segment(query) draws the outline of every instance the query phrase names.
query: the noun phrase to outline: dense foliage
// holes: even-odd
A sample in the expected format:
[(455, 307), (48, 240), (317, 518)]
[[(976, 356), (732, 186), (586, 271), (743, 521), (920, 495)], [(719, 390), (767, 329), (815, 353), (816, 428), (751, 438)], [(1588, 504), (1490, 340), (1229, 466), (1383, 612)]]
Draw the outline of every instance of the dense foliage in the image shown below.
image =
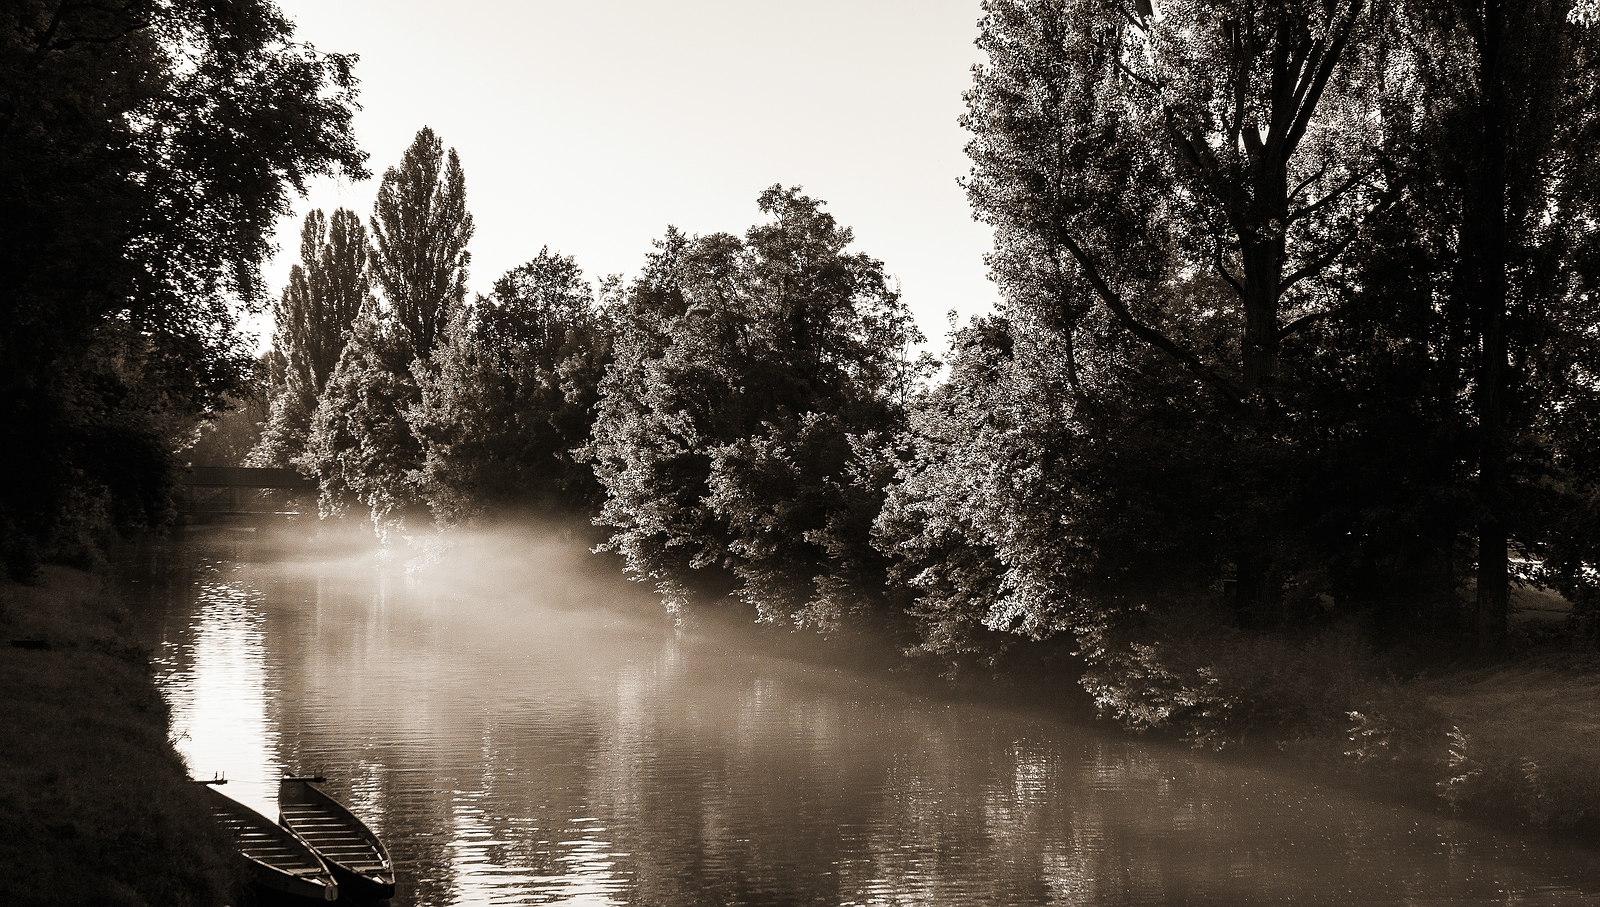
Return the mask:
[(870, 526), (880, 506), (889, 468), (882, 451), (899, 430), (918, 365), (906, 357), (918, 333), (876, 259), (846, 250), (853, 237), (814, 199), (776, 185), (762, 194), (758, 206), (771, 220), (751, 228), (742, 239), (726, 233), (692, 238), (670, 230), (616, 309), (615, 361), (603, 379), (590, 456), (607, 496), (598, 520), (614, 529), (610, 545), (625, 557), (630, 571), (655, 583), (674, 608), (682, 608), (696, 591), (733, 592), (767, 620), (828, 629), (881, 603), (886, 563), (869, 545)]
[[(1125, 616), (1226, 601), (1216, 620), (1267, 629), (1314, 624), (1340, 613), (1365, 615), (1375, 629), (1421, 640), (1472, 634), (1487, 648), (1505, 639), (1508, 550), (1542, 552), (1550, 515), (1585, 499), (1556, 448), (1588, 449), (1590, 434), (1539, 428), (1588, 407), (1597, 324), (1585, 251), (1594, 244), (1593, 166), (1595, 40), (1557, 4), (1410, 7), (1360, 3), (1185, 4), (1129, 10), (1113, 3), (987, 2), (980, 45), (989, 53), (967, 97), (974, 211), (997, 229), (992, 266), (1007, 316), (962, 338), (949, 383), (929, 396), (916, 416), (917, 449), (883, 521), (885, 541), (927, 561), (917, 581), (928, 647), (959, 650), (968, 627), (1081, 634), (1086, 652), (1107, 652), (1109, 629), (1149, 623)], [(1016, 463), (975, 492), (969, 464)], [(1462, 610), (1459, 591), (1474, 578), (1480, 592), (1475, 615)], [(1042, 517), (1054, 530), (1015, 541)], [(1570, 562), (1563, 582), (1578, 586), (1585, 569)], [(1055, 356), (1015, 354), (1047, 344)], [(982, 565), (962, 578), (953, 564)], [(985, 593), (952, 592), (977, 581)]]
[(589, 513), (599, 506), (600, 490), (591, 469), (576, 459), (575, 451), (588, 443), (600, 378), (610, 358), (610, 330), (606, 313), (597, 308), (593, 291), (573, 259), (542, 250), (533, 260), (504, 274), (489, 295), (460, 310), (447, 326), (430, 369), (417, 371), (422, 399), (410, 414), (412, 428), (425, 444), (420, 490), (438, 520), (455, 523), (492, 507)]
[(350, 57), (319, 54), (293, 41), (292, 25), (269, 3), (114, 0), (90, 4), (19, 0), (0, 13), (0, 287), (0, 421), (8, 441), (0, 447), (0, 470), (9, 477), (0, 496), (0, 544), (9, 572), (26, 576), (39, 553), (65, 553), (98, 527), (149, 522), (164, 515), (176, 440), (187, 435), (192, 419), (220, 405), (222, 393), (242, 390), (251, 359), (235, 332), (235, 301), (258, 306), (263, 297), (259, 274), (275, 220), (288, 209), (288, 193), (316, 174), (338, 172), (360, 178), (364, 160), (349, 131), (355, 86)]
[[(340, 513), (354, 501), (364, 506), (379, 531), (404, 523), (410, 513), (422, 510), (421, 474), (425, 452), (411, 421), (412, 411), (422, 404), (421, 387), (434, 372), (433, 355), (443, 329), (463, 303), (470, 254), (464, 249), (474, 229), (466, 208), (464, 175), (454, 148), (446, 154), (441, 139), (424, 126), (404, 153), (400, 165), (385, 170), (371, 222), (373, 245), (364, 257), (383, 292), (383, 305), (366, 305), (316, 403), (303, 456), (296, 462), (319, 479), (322, 513)], [(365, 292), (368, 278), (350, 273), (344, 285)], [(361, 270), (353, 253), (344, 258), (355, 271)], [(278, 401), (293, 392), (288, 381)]]
[(373, 305), (365, 229), (354, 211), (336, 209), (330, 222), (320, 209), (308, 213), (302, 231), (301, 264), (292, 266), (288, 282), (272, 311), (275, 327), (266, 378), (272, 409), (250, 462), (261, 466), (288, 467), (303, 454), (317, 401), (337, 365), (353, 325), (364, 308)]
[[(1082, 683), (1106, 712), (1139, 727), (1249, 715), (1301, 721), (1304, 703), (1272, 700), (1279, 652), (1303, 651), (1329, 665), (1368, 642), (1387, 649), (1503, 651), (1509, 632), (1508, 589), (1536, 581), (1574, 601), (1577, 626), (1600, 635), (1600, 84), (1595, 5), (1564, 0), (1131, 0), (986, 0), (964, 124), (972, 133), (967, 191), (976, 217), (993, 228), (998, 310), (954, 331), (944, 377), (911, 351), (922, 340), (882, 263), (851, 248), (852, 234), (800, 189), (772, 186), (757, 201), (764, 220), (740, 235), (665, 233), (635, 279), (586, 280), (574, 259), (543, 250), (470, 302), (466, 291), (473, 225), (459, 156), (426, 126), (381, 181), (368, 224), (346, 209), (305, 218), (299, 262), (276, 304), (273, 349), (254, 367), (236, 337), (233, 303), (263, 304), (256, 270), (288, 189), (323, 171), (361, 176), (363, 157), (350, 141), (351, 60), (299, 48), (271, 5), (126, 2), (22, 5), (0, 18), (1, 279), (8, 295), (0, 335), (0, 420), (36, 443), (4, 447), (11, 482), (0, 501), (0, 537), (9, 569), (25, 574), (41, 545), (64, 551), (90, 528), (160, 518), (176, 443), (201, 436), (212, 456), (238, 458), (260, 423), (250, 463), (294, 466), (319, 479), (324, 513), (359, 512), (384, 534), (409, 522), (458, 523), (501, 511), (591, 515), (637, 578), (653, 583), (672, 610), (732, 599), (767, 623), (826, 632), (864, 625), (908, 630), (911, 650), (947, 665), (988, 664), (1052, 638), (1077, 651)], [(252, 401), (266, 416), (196, 433), (195, 420), (230, 399)]]

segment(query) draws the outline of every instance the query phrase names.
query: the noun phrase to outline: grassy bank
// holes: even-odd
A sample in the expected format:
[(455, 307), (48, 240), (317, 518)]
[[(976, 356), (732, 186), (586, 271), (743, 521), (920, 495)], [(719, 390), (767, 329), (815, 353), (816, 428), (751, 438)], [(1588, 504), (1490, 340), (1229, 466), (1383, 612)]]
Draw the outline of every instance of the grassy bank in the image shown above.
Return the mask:
[(36, 586), (0, 584), (0, 745), (0, 904), (209, 905), (225, 903), (231, 881), (227, 851), (200, 805), (181, 760), (169, 742), (166, 708), (154, 685), (145, 652), (128, 638), (124, 614), (104, 580), (65, 568), (47, 568)]
[(1475, 816), (1590, 837), (1600, 831), (1600, 653), (1563, 638), (1560, 614), (1531, 607), (1523, 613), (1516, 651), (1498, 660), (1421, 658), (1415, 653), (1374, 650), (1354, 623), (1289, 635), (1219, 631), (1217, 615), (1197, 610), (1143, 628), (1148, 644), (1125, 639), (1110, 645), (1085, 682), (1101, 713), (1132, 729), (1179, 735), (1202, 747), (1278, 753), (1359, 785), (1381, 786), (1386, 792)]

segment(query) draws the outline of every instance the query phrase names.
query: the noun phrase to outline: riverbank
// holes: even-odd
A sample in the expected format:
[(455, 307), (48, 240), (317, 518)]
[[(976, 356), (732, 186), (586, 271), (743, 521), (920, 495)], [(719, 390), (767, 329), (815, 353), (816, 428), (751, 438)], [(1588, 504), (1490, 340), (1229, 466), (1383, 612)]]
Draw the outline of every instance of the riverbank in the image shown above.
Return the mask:
[(232, 880), (226, 848), (194, 793), (182, 761), (168, 739), (168, 712), (151, 676), (147, 652), (131, 640), (124, 611), (108, 582), (90, 573), (48, 566), (33, 587), (0, 582), (0, 716), (0, 833), (0, 903), (11, 905), (217, 905), (225, 903)]
[(1565, 637), (1561, 616), (1529, 608), (1516, 631), (1516, 650), (1501, 659), (1423, 657), (1414, 652), (1376, 650), (1353, 623), (1286, 635), (1219, 631), (1216, 615), (1194, 612), (1143, 629), (1152, 643), (1110, 645), (1084, 681), (1101, 714), (1130, 729), (1180, 737), (1199, 747), (1288, 761), (1348, 785), (1490, 821), (1593, 839), (1600, 835), (1600, 653)]

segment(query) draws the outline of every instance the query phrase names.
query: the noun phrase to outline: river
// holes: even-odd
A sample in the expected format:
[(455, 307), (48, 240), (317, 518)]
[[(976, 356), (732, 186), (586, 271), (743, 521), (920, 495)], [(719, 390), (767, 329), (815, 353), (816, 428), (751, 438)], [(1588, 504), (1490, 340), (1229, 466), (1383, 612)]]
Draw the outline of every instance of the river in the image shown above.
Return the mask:
[(770, 905), (1258, 905), (1301, 904), (1600, 905), (1600, 855), (1581, 847), (1373, 800), (1301, 777), (1163, 745), (1032, 711), (925, 696), (877, 676), (778, 656), (754, 634), (709, 626), (676, 629), (647, 591), (559, 534), (458, 535), (422, 556), (384, 558), (363, 547), (234, 530), (195, 531), (128, 563), (129, 599), (155, 653), (158, 681), (173, 711), (176, 741), (195, 777), (226, 776), (225, 792), (274, 816), (275, 777), (318, 773), (389, 845), (401, 878), (395, 904)]

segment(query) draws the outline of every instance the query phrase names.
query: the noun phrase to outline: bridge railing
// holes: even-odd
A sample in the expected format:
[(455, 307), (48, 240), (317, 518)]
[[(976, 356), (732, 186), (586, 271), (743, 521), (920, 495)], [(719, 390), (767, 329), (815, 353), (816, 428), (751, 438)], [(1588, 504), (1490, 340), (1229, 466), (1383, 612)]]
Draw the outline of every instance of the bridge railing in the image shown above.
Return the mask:
[(306, 511), (306, 495), (316, 493), (317, 483), (292, 469), (219, 466), (193, 466), (180, 479), (179, 512), (186, 517), (212, 516), (291, 517)]

